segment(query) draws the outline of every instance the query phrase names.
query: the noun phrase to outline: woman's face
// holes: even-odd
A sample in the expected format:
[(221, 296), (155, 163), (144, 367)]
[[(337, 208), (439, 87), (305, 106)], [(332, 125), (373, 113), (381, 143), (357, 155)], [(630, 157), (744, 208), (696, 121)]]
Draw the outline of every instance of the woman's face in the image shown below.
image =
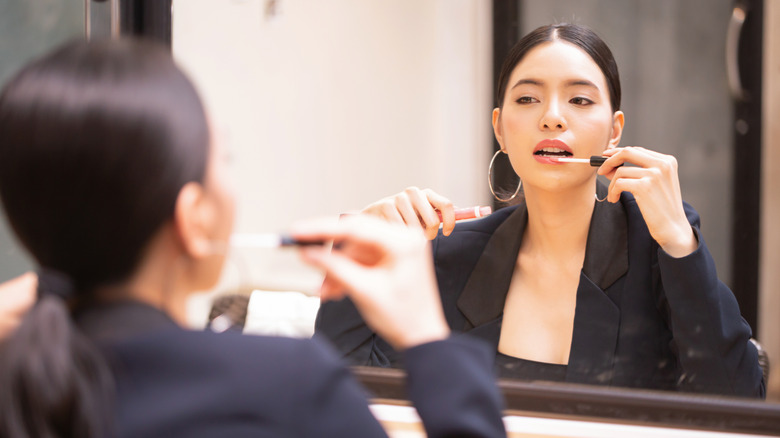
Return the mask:
[(520, 176), (525, 186), (556, 191), (592, 182), (595, 177), (595, 169), (583, 164), (563, 164), (552, 161), (551, 156), (568, 156), (582, 158), (599, 155), (608, 147), (618, 145), (624, 121), (622, 111), (613, 113), (605, 76), (595, 62), (583, 50), (567, 42), (555, 41), (542, 44), (532, 49), (514, 69), (509, 79), (502, 108), (495, 109), (493, 115), (494, 132), (503, 150), (507, 152), (515, 172)]

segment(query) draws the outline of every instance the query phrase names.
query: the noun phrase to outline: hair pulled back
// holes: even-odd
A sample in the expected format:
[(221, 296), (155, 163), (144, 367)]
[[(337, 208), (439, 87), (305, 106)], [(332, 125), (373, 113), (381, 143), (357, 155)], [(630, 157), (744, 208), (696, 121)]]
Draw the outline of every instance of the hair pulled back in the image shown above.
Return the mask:
[(498, 81), (496, 105), (502, 109), (507, 86), (510, 76), (515, 67), (522, 61), (526, 54), (534, 48), (546, 42), (563, 41), (575, 45), (589, 55), (597, 65), (605, 76), (613, 112), (620, 110), (621, 98), (621, 90), (619, 74), (616, 62), (611, 51), (605, 42), (591, 29), (582, 25), (563, 23), (561, 24), (552, 24), (539, 27), (526, 35), (513, 46), (502, 65)]
[(172, 217), (179, 191), (189, 181), (203, 181), (209, 148), (209, 134), (205, 113), (194, 86), (176, 66), (168, 51), (149, 42), (127, 40), (71, 43), (26, 66), (6, 86), (0, 95), (0, 197), (13, 231), (39, 265), (39, 299), (0, 349), (0, 435), (19, 437), (94, 437), (109, 434), (111, 381), (107, 366), (92, 344), (75, 327), (69, 314), (74, 304), (90, 299), (95, 289), (124, 281), (135, 271), (152, 236)]

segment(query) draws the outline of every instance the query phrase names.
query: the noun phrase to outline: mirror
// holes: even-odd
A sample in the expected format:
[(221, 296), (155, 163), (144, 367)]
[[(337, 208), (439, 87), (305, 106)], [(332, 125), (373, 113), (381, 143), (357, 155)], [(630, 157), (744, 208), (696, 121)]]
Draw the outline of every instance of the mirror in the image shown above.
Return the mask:
[[(238, 222), (239, 233), (278, 230), (297, 218), (354, 210), (412, 184), (447, 194), (459, 206), (490, 204), (484, 179), (492, 141), (488, 116), (493, 106), (490, 62), (492, 21), (490, 5), (479, 2), (394, 2), (373, 6), (337, 0), (312, 4), (288, 1), (232, 1), (219, 8), (205, 0), (174, 3), (173, 51), (198, 82), (218, 122), (229, 125), (236, 161), (235, 171), (242, 208)], [(643, 145), (678, 157), (683, 198), (696, 207), (703, 219), (702, 232), (717, 263), (720, 279), (731, 282), (732, 155), (732, 109), (724, 66), (725, 38), (733, 5), (730, 0), (710, 2), (691, 0), (671, 3), (623, 2), (520, 2), (516, 38), (540, 24), (571, 19), (594, 28), (610, 44), (620, 69), (627, 122), (621, 145)], [(244, 255), (250, 273), (231, 281), (259, 288), (315, 291), (320, 281), (315, 272), (302, 277), (293, 255), (263, 254)]]
[[(500, 380), (498, 383), (506, 402), (505, 420), (508, 436), (561, 437), (602, 437), (645, 436), (690, 437), (709, 432), (723, 437), (746, 438), (750, 436), (775, 435), (780, 428), (780, 405), (747, 399), (694, 396), (663, 391), (633, 390), (586, 385)], [(354, 367), (353, 372), (362, 384), (376, 397), (376, 401), (384, 406), (403, 405), (406, 397), (405, 375), (402, 370), (370, 367)]]

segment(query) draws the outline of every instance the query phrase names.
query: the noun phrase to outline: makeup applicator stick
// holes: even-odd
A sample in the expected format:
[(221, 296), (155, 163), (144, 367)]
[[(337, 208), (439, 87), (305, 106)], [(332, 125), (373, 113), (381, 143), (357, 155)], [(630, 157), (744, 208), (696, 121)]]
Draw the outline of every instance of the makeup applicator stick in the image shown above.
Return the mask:
[[(581, 158), (559, 157), (554, 157), (552, 158), (558, 162), (565, 163), (579, 163), (588, 164), (593, 167), (599, 167), (610, 157), (600, 156), (592, 156), (589, 158)], [(622, 166), (622, 163), (620, 166), (616, 166), (618, 167)]]

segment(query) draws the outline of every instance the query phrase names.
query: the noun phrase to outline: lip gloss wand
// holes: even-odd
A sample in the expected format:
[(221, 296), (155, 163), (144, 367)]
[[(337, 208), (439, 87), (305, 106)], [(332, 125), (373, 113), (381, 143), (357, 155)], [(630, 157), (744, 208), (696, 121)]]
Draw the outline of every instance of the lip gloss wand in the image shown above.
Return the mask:
[(609, 158), (604, 156), (592, 156), (589, 158), (581, 158), (559, 157), (553, 157), (557, 162), (566, 163), (579, 163), (588, 164), (593, 167), (599, 167)]
[[(554, 160), (561, 163), (577, 163), (588, 164), (593, 167), (599, 167), (610, 157), (600, 156), (592, 156), (589, 158), (582, 158), (560, 157), (553, 157)], [(616, 167), (622, 167), (623, 165), (622, 163)], [(625, 164), (631, 165), (629, 162)]]

